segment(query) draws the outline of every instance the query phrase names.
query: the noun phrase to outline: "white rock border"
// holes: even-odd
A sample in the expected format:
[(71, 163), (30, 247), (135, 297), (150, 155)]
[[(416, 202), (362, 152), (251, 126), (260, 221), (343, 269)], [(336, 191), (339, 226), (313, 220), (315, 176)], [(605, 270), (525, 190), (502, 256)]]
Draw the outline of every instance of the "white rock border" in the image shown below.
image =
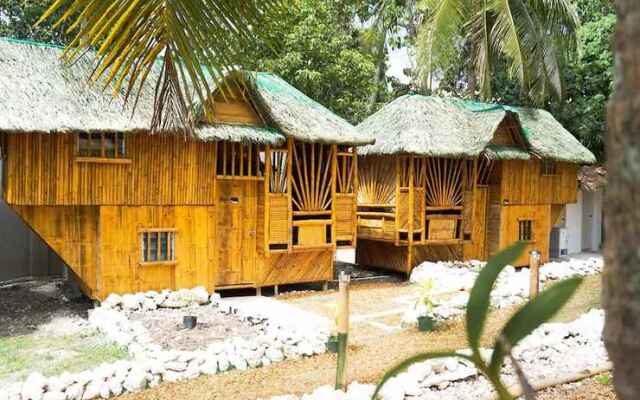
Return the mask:
[[(593, 309), (570, 323), (548, 323), (541, 326), (516, 346), (513, 353), (526, 374), (533, 382), (546, 379), (551, 375), (561, 375), (588, 369), (594, 370), (607, 364), (608, 358), (602, 338), (602, 332), (604, 325), (604, 311)], [(444, 358), (417, 363), (409, 367), (407, 371), (399, 374), (386, 383), (380, 393), (380, 399), (387, 400), (434, 399), (443, 400), (484, 399), (493, 397), (492, 388), (472, 364), (457, 358)], [(370, 400), (376, 385), (352, 382), (344, 392), (329, 386), (321, 386), (311, 393), (299, 397), (294, 395), (275, 396), (269, 400)], [(508, 384), (514, 384), (517, 379), (509, 361), (507, 361), (503, 370), (503, 379)], [(487, 359), (491, 357), (491, 349), (482, 349), (482, 356)]]
[[(65, 373), (59, 376), (46, 378), (39, 373), (33, 373), (23, 382), (16, 383), (0, 390), (0, 400), (80, 400), (105, 399), (128, 392), (135, 392), (167, 382), (173, 382), (197, 378), (202, 375), (211, 375), (233, 369), (243, 370), (267, 365), (289, 359), (308, 357), (326, 352), (326, 343), (330, 333), (323, 327), (305, 327), (298, 330), (290, 324), (286, 326), (274, 323), (260, 310), (251, 309), (251, 304), (233, 303), (222, 300), (217, 293), (209, 294), (203, 286), (190, 289), (154, 291), (141, 293), (121, 295), (112, 294), (98, 307), (89, 312), (89, 323), (116, 343), (127, 348), (132, 359), (103, 364), (93, 369), (73, 374)], [(205, 350), (191, 351), (178, 351), (164, 350), (154, 342), (140, 322), (130, 320), (127, 315), (132, 312), (147, 312), (161, 307), (172, 308), (199, 307), (213, 307), (221, 313), (234, 316), (255, 326), (258, 330), (258, 336), (249, 340), (238, 337), (229, 338), (223, 342), (213, 343)]]
[[(459, 291), (463, 292), (446, 301), (442, 302), (434, 308), (433, 315), (436, 320), (447, 320), (458, 317), (464, 313), (469, 295), (469, 291), (473, 285), (480, 271), (487, 263), (478, 261), (467, 262), (426, 262), (415, 268), (410, 277), (411, 282), (418, 283), (430, 278), (434, 283), (434, 295)], [(497, 283), (491, 294), (491, 305), (496, 308), (503, 308), (525, 302), (529, 298), (530, 279), (529, 268), (522, 268), (518, 270), (511, 266), (507, 266), (499, 276)], [(564, 261), (555, 261), (544, 264), (540, 267), (540, 280), (541, 284), (567, 279), (572, 277), (593, 275), (601, 273), (603, 268), (603, 257), (590, 257), (582, 259), (574, 258)], [(416, 307), (412, 304), (403, 315), (402, 322), (405, 326), (416, 325), (418, 317), (426, 313), (426, 308), (420, 306)]]

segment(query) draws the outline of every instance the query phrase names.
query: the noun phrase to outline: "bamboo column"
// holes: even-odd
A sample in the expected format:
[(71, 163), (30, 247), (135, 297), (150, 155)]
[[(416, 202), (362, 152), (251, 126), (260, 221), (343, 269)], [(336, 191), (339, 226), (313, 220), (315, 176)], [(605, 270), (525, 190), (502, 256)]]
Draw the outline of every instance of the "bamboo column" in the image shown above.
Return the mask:
[(346, 383), (347, 379), (346, 372), (346, 361), (349, 326), (349, 290), (350, 276), (343, 271), (342, 270), (339, 277), (338, 310), (338, 319), (337, 323), (338, 343), (337, 363), (336, 380), (336, 389), (346, 389)]
[(539, 292), (539, 271), (540, 251), (534, 250), (530, 252), (529, 262), (530, 274), (530, 294), (529, 298), (531, 300), (537, 296)]

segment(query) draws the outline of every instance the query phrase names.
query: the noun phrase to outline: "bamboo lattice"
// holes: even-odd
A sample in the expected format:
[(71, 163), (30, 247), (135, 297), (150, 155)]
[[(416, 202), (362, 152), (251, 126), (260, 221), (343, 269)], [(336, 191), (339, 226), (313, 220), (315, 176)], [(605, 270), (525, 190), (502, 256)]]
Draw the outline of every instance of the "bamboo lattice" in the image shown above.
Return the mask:
[(269, 191), (272, 193), (287, 193), (287, 174), (288, 152), (286, 149), (275, 149), (270, 151), (270, 160)]
[(332, 189), (332, 176), (331, 172), (332, 158), (332, 147), (325, 144), (297, 143), (293, 147), (293, 159), (292, 202), (296, 211), (321, 211), (330, 209), (332, 199), (331, 195)]
[(358, 204), (363, 205), (386, 205), (393, 206), (395, 203), (395, 187), (396, 183), (395, 162), (395, 158), (388, 156), (370, 156), (366, 157), (360, 157), (358, 161), (359, 167)]
[(425, 185), (426, 205), (433, 207), (453, 207), (461, 205), (463, 200), (463, 180), (464, 160), (440, 158), (426, 158), (426, 176)]
[(355, 168), (355, 156), (353, 152), (346, 151), (340, 147), (337, 156), (337, 193), (354, 193)]

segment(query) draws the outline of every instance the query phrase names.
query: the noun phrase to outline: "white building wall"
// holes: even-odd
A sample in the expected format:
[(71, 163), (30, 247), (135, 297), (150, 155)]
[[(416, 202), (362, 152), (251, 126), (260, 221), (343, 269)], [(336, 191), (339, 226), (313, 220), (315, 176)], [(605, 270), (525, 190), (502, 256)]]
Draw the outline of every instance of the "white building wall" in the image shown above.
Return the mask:
[(582, 190), (579, 190), (577, 194), (577, 202), (573, 204), (566, 204), (565, 225), (567, 230), (568, 242), (568, 254), (574, 254), (582, 251), (582, 233), (583, 211), (583, 197)]

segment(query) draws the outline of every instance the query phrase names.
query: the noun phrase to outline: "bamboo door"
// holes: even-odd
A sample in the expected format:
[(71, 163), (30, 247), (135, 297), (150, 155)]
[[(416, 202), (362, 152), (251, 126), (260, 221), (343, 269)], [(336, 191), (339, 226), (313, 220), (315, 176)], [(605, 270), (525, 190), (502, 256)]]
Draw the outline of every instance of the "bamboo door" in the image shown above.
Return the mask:
[(257, 182), (249, 180), (220, 180), (218, 184), (218, 222), (216, 239), (219, 247), (219, 256), (217, 280), (216, 286), (238, 285), (252, 283), (256, 257), (257, 197)]

